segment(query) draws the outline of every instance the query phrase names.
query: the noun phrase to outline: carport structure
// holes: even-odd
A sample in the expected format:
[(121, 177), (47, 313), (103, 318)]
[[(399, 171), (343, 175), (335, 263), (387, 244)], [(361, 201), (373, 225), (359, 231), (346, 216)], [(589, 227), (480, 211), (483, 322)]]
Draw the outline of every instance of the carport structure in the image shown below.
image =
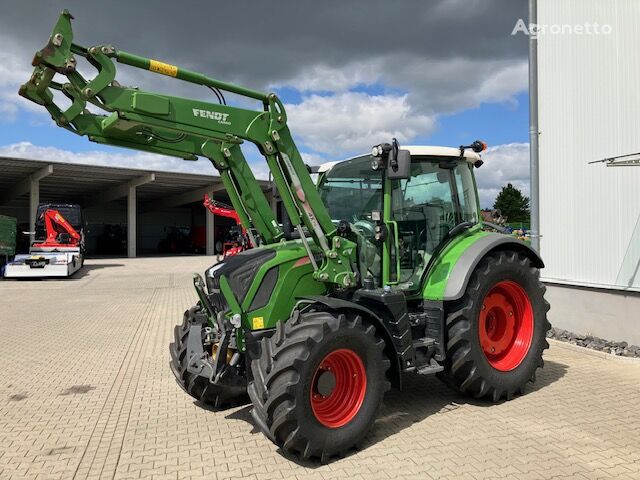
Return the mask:
[[(160, 212), (201, 201), (205, 193), (215, 196), (216, 192), (224, 197), (224, 187), (219, 176), (104, 166), (4, 157), (0, 157), (0, 213), (18, 217), (18, 221), (27, 221), (25, 213), (28, 209), (29, 230), (33, 233), (37, 206), (42, 202), (78, 203), (85, 209), (98, 210), (113, 202), (126, 203), (127, 245), (127, 257), (137, 257), (138, 213), (151, 210)], [(206, 254), (214, 254), (214, 216), (202, 206), (205, 217)], [(270, 199), (271, 189), (269, 182), (260, 181)]]

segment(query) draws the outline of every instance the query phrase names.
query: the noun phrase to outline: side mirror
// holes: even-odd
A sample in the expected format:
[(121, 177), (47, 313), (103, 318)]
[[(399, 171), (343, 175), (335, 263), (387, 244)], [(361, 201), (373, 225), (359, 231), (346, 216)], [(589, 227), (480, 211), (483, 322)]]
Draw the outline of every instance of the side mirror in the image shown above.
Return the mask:
[[(411, 162), (411, 155), (409, 151), (400, 149), (399, 150), (393, 151), (389, 153), (389, 160), (387, 168), (387, 177), (390, 179), (406, 179), (410, 178)], [(395, 159), (393, 157), (395, 152)]]

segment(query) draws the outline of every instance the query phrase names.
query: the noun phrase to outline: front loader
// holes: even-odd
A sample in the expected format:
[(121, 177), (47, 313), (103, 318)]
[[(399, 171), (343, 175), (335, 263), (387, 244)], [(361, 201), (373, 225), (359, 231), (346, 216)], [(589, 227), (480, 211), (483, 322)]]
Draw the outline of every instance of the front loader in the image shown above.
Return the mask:
[[(481, 166), (482, 142), (460, 147), (400, 147), (395, 140), (374, 146), (372, 152), (325, 168), (315, 186), (288, 129), (286, 111), (279, 97), (225, 83), (195, 72), (102, 45), (86, 48), (72, 42), (71, 15), (64, 11), (44, 49), (35, 54), (33, 75), (19, 93), (46, 108), (58, 125), (96, 142), (191, 159), (206, 156), (220, 173), (233, 207), (254, 244), (259, 246), (221, 261), (193, 279), (199, 302), (187, 311), (170, 347), (172, 369), (180, 386), (191, 396), (217, 407), (238, 403), (248, 394), (253, 405), (252, 418), (265, 435), (287, 452), (324, 461), (357, 445), (373, 424), (384, 395), (391, 386), (401, 388), (404, 373), (434, 374), (468, 395), (499, 401), (521, 393), (543, 363), (548, 306), (538, 274), (544, 262), (527, 244), (512, 237), (483, 230), (473, 169)], [(210, 88), (219, 102), (188, 99), (122, 86), (115, 80), (116, 62)], [(240, 149), (243, 142), (255, 143), (269, 167), (291, 229), (280, 226)], [(257, 110), (226, 105), (224, 91), (257, 101)], [(75, 68), (81, 57), (99, 70), (96, 77), (87, 81)], [(62, 93), (71, 104), (63, 111), (54, 100)]]

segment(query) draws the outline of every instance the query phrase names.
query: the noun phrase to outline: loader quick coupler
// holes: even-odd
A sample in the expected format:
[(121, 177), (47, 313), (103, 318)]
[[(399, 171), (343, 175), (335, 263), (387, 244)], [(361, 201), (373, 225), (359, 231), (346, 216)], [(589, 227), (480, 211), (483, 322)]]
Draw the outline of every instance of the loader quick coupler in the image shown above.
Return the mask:
[[(218, 340), (211, 344), (206, 340), (209, 335), (206, 314), (191, 310), (187, 312), (188, 333), (186, 341), (186, 353), (188, 360), (186, 373), (191, 374), (190, 384), (195, 384), (198, 380), (205, 386), (201, 388), (218, 389), (227, 393), (244, 389), (245, 380), (239, 374), (239, 364), (241, 360), (241, 356), (230, 348), (231, 333), (230, 329), (223, 331)], [(206, 352), (205, 347), (211, 350)]]

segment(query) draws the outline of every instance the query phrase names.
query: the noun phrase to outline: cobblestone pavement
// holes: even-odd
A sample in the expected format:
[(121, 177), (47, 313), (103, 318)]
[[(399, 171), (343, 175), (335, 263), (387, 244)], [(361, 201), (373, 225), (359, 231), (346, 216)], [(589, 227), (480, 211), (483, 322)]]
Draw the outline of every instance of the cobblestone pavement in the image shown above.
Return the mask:
[(84, 271), (75, 279), (38, 281), (2, 281), (0, 289), (0, 478), (155, 478), (341, 479), (433, 478), (598, 479), (603, 478), (640, 479), (640, 363), (614, 361), (553, 343), (537, 382), (524, 396), (499, 405), (469, 400), (449, 390), (435, 378), (408, 376), (404, 393), (393, 391), (387, 395), (383, 411), (361, 450), (325, 466), (288, 459), (250, 425), (249, 405), (215, 412), (196, 404), (176, 385), (169, 369), (168, 347), (174, 323), (181, 321), (183, 311), (195, 302), (189, 273), (204, 270), (210, 260), (200, 257), (89, 260)]

